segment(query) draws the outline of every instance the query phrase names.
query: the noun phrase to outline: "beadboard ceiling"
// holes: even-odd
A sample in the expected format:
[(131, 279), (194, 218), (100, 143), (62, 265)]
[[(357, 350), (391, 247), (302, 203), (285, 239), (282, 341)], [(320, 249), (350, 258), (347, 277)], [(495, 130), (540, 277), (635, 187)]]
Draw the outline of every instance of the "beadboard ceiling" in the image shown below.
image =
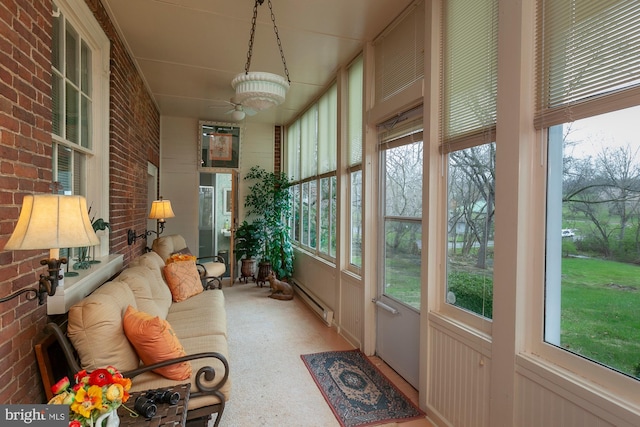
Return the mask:
[[(104, 5), (126, 45), (154, 98), (162, 115), (193, 118), (231, 123), (231, 105), (226, 103), (235, 95), (230, 83), (236, 74), (244, 72), (254, 4), (254, 0), (102, 0)], [(331, 81), (339, 67), (354, 58), (366, 42), (371, 41), (387, 27), (413, 0), (271, 0), (278, 30), (290, 75), (291, 85), (285, 102), (279, 107), (259, 112), (243, 120), (259, 123), (287, 124), (302, 109), (321, 94)], [(276, 41), (267, 0), (258, 7), (258, 17), (250, 71), (263, 71), (284, 75), (284, 69)]]

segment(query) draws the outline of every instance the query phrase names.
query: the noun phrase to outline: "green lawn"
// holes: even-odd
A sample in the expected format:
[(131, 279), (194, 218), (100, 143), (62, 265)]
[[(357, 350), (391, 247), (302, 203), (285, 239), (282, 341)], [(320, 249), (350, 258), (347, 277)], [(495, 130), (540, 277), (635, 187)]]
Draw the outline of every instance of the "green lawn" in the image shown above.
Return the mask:
[(561, 345), (570, 350), (631, 375), (638, 375), (636, 370), (640, 362), (640, 266), (596, 259), (562, 258), (562, 298)]
[[(630, 375), (638, 376), (640, 365), (640, 266), (596, 259), (562, 258), (562, 296), (561, 345), (569, 350), (592, 359)], [(419, 294), (420, 260), (418, 255), (406, 255), (386, 258), (387, 281), (386, 294), (404, 301), (415, 308), (419, 308)], [(474, 274), (466, 271), (461, 276)], [(488, 281), (479, 281), (486, 286)], [(475, 308), (464, 306), (471, 310)]]

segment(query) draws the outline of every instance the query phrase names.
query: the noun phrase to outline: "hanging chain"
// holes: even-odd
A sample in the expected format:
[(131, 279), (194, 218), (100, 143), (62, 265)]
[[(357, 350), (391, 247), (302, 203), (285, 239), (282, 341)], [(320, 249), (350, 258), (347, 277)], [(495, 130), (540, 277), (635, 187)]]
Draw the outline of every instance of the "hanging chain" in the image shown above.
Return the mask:
[(276, 36), (277, 42), (284, 68), (285, 73), (288, 83), (291, 83), (289, 76), (289, 72), (287, 67), (285, 58), (280, 38), (279, 37), (278, 29), (275, 22), (275, 16), (273, 12), (272, 4), (271, 0), (268, 0), (268, 5), (271, 13), (271, 17), (273, 24), (274, 28), (274, 32)]
[(253, 44), (254, 40), (257, 16), (258, 10), (258, 5), (263, 3), (264, 0), (256, 0), (254, 5), (252, 23), (250, 33), (249, 48), (247, 54), (247, 60), (245, 66), (245, 74), (248, 74), (250, 66), (252, 55)]
[[(247, 55), (247, 60), (245, 66), (245, 74), (248, 74), (251, 62), (252, 54), (255, 32), (258, 10), (258, 6), (263, 4), (264, 0), (256, 0), (254, 5), (252, 21), (252, 24), (250, 32), (249, 49)], [(273, 11), (272, 4), (271, 0), (268, 0), (268, 4), (270, 11), (271, 15), (271, 19), (273, 23), (274, 31), (283, 64), (286, 77), (288, 82), (291, 83), (288, 69), (286, 63), (281, 41), (279, 35), (278, 29), (275, 22), (275, 16)]]

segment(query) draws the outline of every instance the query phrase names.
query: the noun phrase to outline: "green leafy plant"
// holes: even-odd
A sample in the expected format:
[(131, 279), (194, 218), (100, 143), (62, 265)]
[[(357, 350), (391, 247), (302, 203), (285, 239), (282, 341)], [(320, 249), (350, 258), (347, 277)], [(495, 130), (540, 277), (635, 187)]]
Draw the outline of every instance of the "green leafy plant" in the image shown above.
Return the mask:
[(258, 253), (262, 247), (261, 236), (258, 229), (255, 224), (249, 223), (245, 220), (237, 229), (235, 235), (235, 252), (239, 260), (242, 258), (251, 259), (258, 255)]
[(291, 277), (293, 270), (293, 248), (290, 238), (290, 230), (288, 224), (292, 215), (291, 194), (289, 188), (291, 184), (289, 178), (283, 173), (269, 172), (259, 166), (253, 166), (243, 179), (252, 182), (245, 200), (248, 215), (256, 218), (253, 222), (256, 228), (262, 244), (258, 254), (261, 260), (270, 262), (272, 269), (279, 279)]

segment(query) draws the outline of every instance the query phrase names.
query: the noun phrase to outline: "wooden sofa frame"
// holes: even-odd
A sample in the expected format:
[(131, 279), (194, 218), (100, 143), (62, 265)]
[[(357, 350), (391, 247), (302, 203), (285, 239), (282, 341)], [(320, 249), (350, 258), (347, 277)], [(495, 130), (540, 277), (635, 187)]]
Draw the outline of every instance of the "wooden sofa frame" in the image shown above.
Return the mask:
[[(207, 385), (215, 380), (217, 374), (212, 366), (204, 366), (195, 373), (195, 390), (192, 386), (189, 399), (200, 396), (211, 395), (218, 397), (220, 403), (190, 410), (187, 413), (187, 425), (192, 426), (200, 425), (207, 426), (209, 419), (213, 414), (217, 414), (213, 427), (218, 427), (225, 405), (225, 397), (220, 390), (229, 378), (229, 367), (228, 362), (222, 354), (215, 352), (204, 352), (185, 356), (150, 365), (143, 366), (134, 370), (122, 372), (123, 376), (132, 379), (141, 374), (158, 368), (181, 362), (205, 358), (212, 358), (220, 360), (224, 367), (223, 379), (214, 387)], [(66, 336), (66, 322), (61, 325), (54, 323), (47, 324), (45, 331), (50, 333), (34, 347), (36, 356), (47, 398), (48, 401), (53, 395), (50, 387), (65, 375), (71, 377), (81, 370), (76, 351)], [(66, 366), (61, 366), (61, 356), (65, 356)]]

